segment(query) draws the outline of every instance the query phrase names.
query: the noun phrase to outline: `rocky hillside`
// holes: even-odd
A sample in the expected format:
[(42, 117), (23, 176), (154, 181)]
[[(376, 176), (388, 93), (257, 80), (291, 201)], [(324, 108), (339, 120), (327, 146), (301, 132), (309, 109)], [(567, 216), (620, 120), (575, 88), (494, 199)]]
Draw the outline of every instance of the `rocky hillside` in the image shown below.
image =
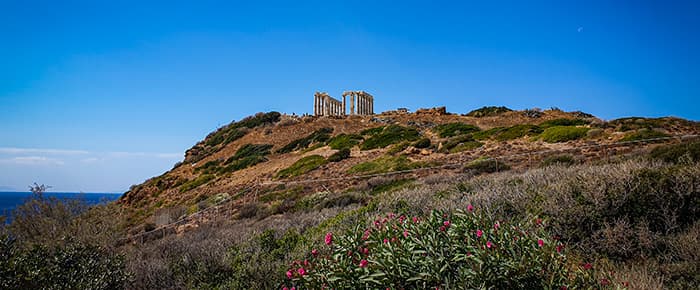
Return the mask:
[[(260, 113), (225, 126), (213, 132), (186, 152), (185, 159), (169, 171), (133, 187), (122, 196), (120, 203), (127, 212), (127, 227), (159, 223), (157, 216), (164, 211), (169, 215), (165, 220), (174, 220), (200, 210), (220, 200), (232, 201), (234, 214), (244, 214), (245, 205), (255, 201), (274, 213), (292, 207), (306, 196), (324, 190), (340, 191), (363, 185), (364, 177), (406, 170), (416, 178), (436, 174), (444, 176), (472, 169), (475, 173), (537, 166), (544, 162), (579, 162), (644, 151), (658, 142), (642, 140), (674, 141), (678, 136), (700, 134), (700, 123), (674, 118), (628, 118), (604, 121), (583, 112), (566, 112), (556, 109), (514, 111), (504, 107), (486, 107), (463, 114), (447, 113), (444, 107), (418, 110), (414, 113), (392, 111), (370, 116), (324, 117), (284, 115), (276, 112)], [(498, 158), (498, 162), (488, 163), (489, 158)]]

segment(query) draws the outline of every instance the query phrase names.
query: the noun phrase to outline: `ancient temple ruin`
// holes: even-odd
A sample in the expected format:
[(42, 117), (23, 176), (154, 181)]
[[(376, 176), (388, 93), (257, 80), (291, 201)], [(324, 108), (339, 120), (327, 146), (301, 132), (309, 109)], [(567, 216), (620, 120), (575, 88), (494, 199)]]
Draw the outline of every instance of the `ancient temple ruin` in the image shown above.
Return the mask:
[(350, 96), (350, 115), (371, 115), (374, 113), (373, 108), (373, 96), (363, 91), (347, 91), (342, 93), (342, 102), (332, 97), (324, 92), (316, 92), (314, 95), (314, 115), (319, 116), (343, 116), (347, 114), (347, 96)]

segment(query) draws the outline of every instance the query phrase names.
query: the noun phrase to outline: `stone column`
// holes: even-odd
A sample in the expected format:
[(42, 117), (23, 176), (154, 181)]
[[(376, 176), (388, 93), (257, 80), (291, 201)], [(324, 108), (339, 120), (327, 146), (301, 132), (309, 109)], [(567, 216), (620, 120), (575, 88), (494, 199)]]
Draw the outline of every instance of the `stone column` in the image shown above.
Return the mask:
[(358, 101), (358, 114), (363, 115), (364, 113), (364, 97), (360, 95)]
[(346, 96), (344, 95), (341, 97), (343, 98), (342, 101), (342, 114), (343, 116), (346, 115)]

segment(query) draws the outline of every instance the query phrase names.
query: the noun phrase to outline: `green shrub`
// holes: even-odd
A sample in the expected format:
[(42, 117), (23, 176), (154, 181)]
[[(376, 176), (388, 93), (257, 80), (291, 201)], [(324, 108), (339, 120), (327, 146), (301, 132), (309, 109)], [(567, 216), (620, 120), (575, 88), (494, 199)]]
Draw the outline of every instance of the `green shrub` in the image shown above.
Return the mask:
[(646, 129), (651, 130), (656, 128), (681, 127), (691, 127), (698, 128), (699, 123), (678, 118), (669, 117), (657, 118), (627, 117), (629, 118), (622, 118), (610, 121), (605, 124), (605, 127), (610, 127), (614, 128), (618, 131), (623, 132), (634, 130)]
[(502, 106), (498, 107), (494, 106), (486, 106), (469, 112), (466, 116), (475, 117), (480, 117), (495, 116), (503, 113), (512, 111), (512, 110), (506, 107)]
[(384, 182), (379, 182), (375, 184), (371, 185), (370, 195), (376, 195), (382, 193), (388, 192), (394, 190), (405, 187), (407, 185), (413, 183), (414, 179), (389, 179)]
[(480, 129), (473, 125), (457, 122), (451, 123), (439, 125), (433, 128), (433, 131), (437, 133), (439, 137), (443, 138), (456, 136), (457, 135), (461, 135), (470, 133), (480, 131)]
[(625, 142), (630, 141), (634, 141), (650, 139), (669, 137), (670, 135), (654, 130), (646, 129), (640, 129), (640, 130), (630, 133), (626, 134), (620, 141)]
[(471, 135), (461, 135), (449, 139), (443, 144), (439, 151), (443, 153), (453, 153), (470, 150), (483, 146), (483, 143), (476, 141), (474, 141)]
[(331, 162), (338, 162), (346, 159), (350, 157), (350, 153), (351, 153), (349, 148), (343, 148), (341, 149), (330, 156), (328, 157), (328, 161)]
[(380, 126), (378, 127), (366, 129), (360, 132), (360, 135), (365, 136), (372, 136), (381, 133), (384, 129), (386, 127), (382, 126)]
[(351, 148), (358, 144), (363, 140), (362, 136), (354, 134), (340, 134), (331, 138), (328, 142), (328, 146), (332, 149), (336, 150), (340, 150), (346, 148)]
[(421, 149), (430, 147), (431, 143), (430, 139), (428, 138), (423, 138), (413, 143), (413, 147)]
[(474, 160), (467, 164), (464, 168), (465, 171), (471, 171), (476, 174), (497, 172), (509, 170), (510, 166), (496, 159), (492, 158), (481, 158)]
[(219, 168), (218, 172), (223, 173), (232, 172), (244, 169), (266, 161), (268, 160), (266, 157), (258, 155), (252, 155), (254, 156), (249, 156), (234, 160), (229, 163), (225, 166)]
[(411, 143), (407, 141), (406, 141), (399, 143), (392, 146), (387, 150), (387, 154), (393, 155), (399, 153), (403, 151), (410, 146)]
[(78, 243), (70, 243), (62, 247), (52, 248), (44, 246), (35, 246), (29, 249), (20, 248), (12, 238), (5, 236), (0, 238), (0, 288), (5, 289), (122, 289), (129, 278), (129, 274), (126, 272), (123, 257), (111, 254), (97, 247)]
[(526, 136), (533, 136), (542, 133), (543, 131), (541, 128), (535, 125), (525, 124), (520, 124), (500, 130), (495, 135), (495, 139), (499, 141), (504, 141), (511, 140), (519, 138)]
[(282, 178), (293, 177), (301, 175), (311, 171), (327, 163), (327, 160), (323, 157), (319, 155), (310, 155), (300, 159), (290, 166), (278, 172), (276, 176), (278, 178)]
[(650, 156), (653, 158), (663, 160), (667, 162), (673, 162), (671, 163), (679, 162), (682, 156), (688, 156), (691, 160), (696, 162), (700, 161), (700, 142), (696, 141), (682, 144), (667, 145), (654, 148), (651, 152)]
[(389, 145), (404, 141), (414, 141), (420, 138), (420, 134), (415, 128), (399, 126), (400, 125), (392, 125), (383, 129), (381, 133), (377, 133), (373, 135), (364, 141), (360, 146), (361, 150), (367, 150), (385, 147)]
[(570, 166), (575, 164), (576, 160), (573, 156), (569, 155), (557, 155), (553, 156), (550, 156), (546, 158), (543, 159), (541, 163), (541, 167), (544, 167), (556, 165), (561, 165)]
[(434, 289), (450, 289), (455, 288), (476, 289), (559, 289), (563, 287), (592, 288), (599, 286), (592, 271), (585, 266), (569, 263), (565, 247), (533, 219), (522, 222), (509, 222), (494, 219), (481, 211), (469, 212), (459, 210), (453, 213), (436, 211), (425, 217), (408, 217), (390, 214), (385, 218), (377, 218), (372, 225), (365, 228), (360, 225), (343, 235), (327, 233), (324, 241), (326, 245), (311, 251), (306, 260), (293, 262), (287, 272), (287, 286), (297, 286), (301, 288), (318, 289), (326, 287), (332, 289)]
[(574, 126), (585, 125), (589, 124), (589, 122), (585, 120), (581, 119), (575, 119), (562, 118), (558, 119), (555, 119), (543, 122), (538, 126), (544, 129), (551, 127), (558, 126)]
[(476, 141), (468, 141), (459, 144), (449, 150), (450, 153), (455, 153), (472, 150), (480, 147), (484, 145), (483, 143)]
[(193, 171), (197, 172), (201, 172), (200, 171), (205, 174), (210, 174), (214, 173), (218, 171), (218, 167), (221, 163), (221, 160), (212, 160), (207, 162), (203, 165), (198, 167)]
[(497, 127), (490, 129), (473, 133), (472, 136), (475, 140), (484, 140), (489, 139), (503, 131), (507, 129), (506, 127)]
[(570, 126), (556, 126), (545, 129), (540, 136), (541, 139), (546, 142), (551, 143), (565, 142), (567, 141), (576, 140), (586, 136), (586, 134), (589, 129), (585, 128)]
[(274, 146), (269, 144), (245, 144), (237, 150), (235, 154), (226, 161), (227, 163), (247, 157), (254, 156), (265, 156), (270, 154), (270, 149)]
[(197, 179), (191, 180), (186, 182), (180, 186), (180, 192), (185, 192), (195, 188), (208, 182), (215, 178), (215, 176), (210, 174), (203, 174), (196, 178)]
[(330, 139), (330, 135), (333, 131), (333, 128), (326, 127), (315, 131), (307, 136), (303, 138), (297, 139), (293, 141), (281, 148), (276, 151), (278, 153), (288, 153), (297, 150), (304, 149), (308, 148), (311, 144), (318, 143), (324, 144)]
[(401, 156), (383, 156), (371, 161), (361, 163), (354, 166), (349, 169), (348, 173), (362, 173), (369, 174), (382, 173), (405, 170), (415, 169), (429, 166), (429, 164), (424, 162), (413, 162), (403, 155)]

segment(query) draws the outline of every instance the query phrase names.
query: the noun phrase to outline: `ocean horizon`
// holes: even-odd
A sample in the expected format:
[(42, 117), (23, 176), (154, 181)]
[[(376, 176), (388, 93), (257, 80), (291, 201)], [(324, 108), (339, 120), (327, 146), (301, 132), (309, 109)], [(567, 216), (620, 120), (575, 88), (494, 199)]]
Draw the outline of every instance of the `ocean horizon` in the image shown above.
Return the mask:
[[(90, 205), (95, 205), (103, 203), (106, 203), (117, 200), (123, 193), (101, 193), (79, 192), (45, 192), (42, 194), (46, 197), (53, 197), (64, 200), (78, 199), (83, 200)], [(32, 196), (32, 192), (10, 191), (0, 192), (0, 215), (7, 217), (9, 222), (11, 218), (10, 215), (15, 208), (28, 200)]]

